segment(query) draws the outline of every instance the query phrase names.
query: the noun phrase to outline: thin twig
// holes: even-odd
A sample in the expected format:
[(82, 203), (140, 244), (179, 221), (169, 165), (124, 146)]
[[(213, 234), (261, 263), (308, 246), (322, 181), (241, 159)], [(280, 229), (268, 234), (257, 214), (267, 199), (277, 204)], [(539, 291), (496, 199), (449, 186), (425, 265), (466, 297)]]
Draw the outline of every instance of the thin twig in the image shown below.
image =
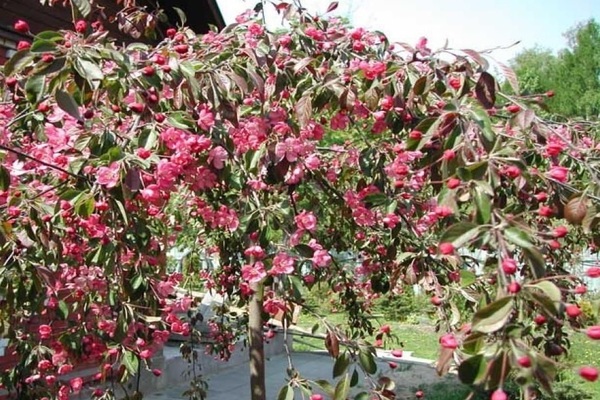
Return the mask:
[(47, 167), (57, 170), (66, 174), (72, 177), (83, 180), (88, 181), (88, 178), (81, 175), (75, 174), (62, 168), (55, 165), (50, 164), (46, 162), (31, 156), (18, 150), (13, 149), (0, 144), (0, 149), (2, 149), (20, 156), (39, 163)]

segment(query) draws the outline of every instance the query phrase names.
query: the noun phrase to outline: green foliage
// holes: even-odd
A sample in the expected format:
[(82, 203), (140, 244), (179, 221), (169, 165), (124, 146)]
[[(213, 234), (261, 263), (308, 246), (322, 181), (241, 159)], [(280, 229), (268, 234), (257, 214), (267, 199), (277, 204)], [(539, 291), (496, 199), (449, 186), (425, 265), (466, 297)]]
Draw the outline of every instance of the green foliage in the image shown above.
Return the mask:
[(384, 321), (403, 322), (416, 322), (420, 318), (427, 318), (435, 315), (435, 310), (427, 296), (419, 294), (415, 294), (412, 287), (406, 286), (400, 294), (396, 294), (383, 297), (376, 301), (373, 308), (373, 313), (382, 313)]
[(551, 90), (555, 95), (548, 99), (546, 103), (551, 113), (569, 117), (598, 118), (600, 114), (600, 26), (594, 19), (575, 27), (565, 35), (569, 42), (569, 46), (555, 55), (548, 50), (537, 48), (527, 49), (516, 56), (512, 63), (515, 71), (520, 81), (523, 94), (530, 95), (542, 95)]
[(519, 86), (522, 94), (527, 95), (537, 95), (553, 88), (553, 82), (550, 81), (552, 72), (556, 67), (558, 61), (556, 57), (550, 50), (536, 47), (530, 49), (526, 49), (521, 52), (512, 60), (513, 68), (519, 79)]

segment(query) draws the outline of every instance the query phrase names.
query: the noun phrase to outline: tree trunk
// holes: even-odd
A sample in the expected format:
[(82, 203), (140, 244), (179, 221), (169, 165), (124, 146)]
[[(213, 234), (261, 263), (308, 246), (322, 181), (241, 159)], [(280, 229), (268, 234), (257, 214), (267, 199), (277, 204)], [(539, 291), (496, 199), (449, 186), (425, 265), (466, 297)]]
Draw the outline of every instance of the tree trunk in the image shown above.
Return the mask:
[(251, 400), (266, 400), (265, 377), (265, 362), (264, 351), (262, 314), (264, 287), (262, 282), (251, 285), (254, 292), (249, 304), (249, 321), (248, 328), (249, 344), (250, 372)]

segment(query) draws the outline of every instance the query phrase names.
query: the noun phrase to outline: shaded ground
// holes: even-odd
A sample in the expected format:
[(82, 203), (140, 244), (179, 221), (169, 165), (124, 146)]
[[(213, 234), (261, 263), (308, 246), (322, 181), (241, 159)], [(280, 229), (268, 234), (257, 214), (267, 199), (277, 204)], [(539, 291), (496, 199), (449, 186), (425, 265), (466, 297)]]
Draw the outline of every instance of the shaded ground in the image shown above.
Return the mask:
[[(399, 364), (398, 368), (391, 370), (387, 361), (379, 361), (379, 371), (396, 382), (397, 399), (414, 399), (414, 387), (446, 381), (452, 382), (455, 378), (451, 376), (444, 378), (439, 378), (432, 367), (426, 364), (406, 364), (401, 360), (395, 359)], [(221, 400), (244, 399), (249, 398), (249, 377), (247, 364), (242, 364), (213, 374), (205, 376), (209, 383), (208, 400)], [(306, 378), (315, 380), (320, 379), (332, 380), (333, 360), (327, 354), (319, 352), (300, 352), (292, 354), (294, 366)], [(286, 355), (282, 354), (270, 358), (267, 362), (267, 398), (275, 400), (280, 389), (286, 383), (286, 371), (288, 364)], [(184, 399), (182, 393), (190, 387), (186, 382), (162, 391), (147, 395), (143, 398), (150, 400), (167, 400)], [(301, 399), (300, 391), (295, 398)]]

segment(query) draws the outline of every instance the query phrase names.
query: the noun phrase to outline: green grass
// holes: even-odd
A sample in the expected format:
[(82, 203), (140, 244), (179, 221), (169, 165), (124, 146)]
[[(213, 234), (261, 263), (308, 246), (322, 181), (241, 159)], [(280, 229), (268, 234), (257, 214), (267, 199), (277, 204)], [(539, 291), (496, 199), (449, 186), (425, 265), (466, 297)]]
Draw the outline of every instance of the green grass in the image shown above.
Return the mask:
[[(570, 352), (563, 364), (567, 366), (560, 375), (561, 383), (557, 384), (557, 397), (543, 397), (542, 400), (561, 400), (572, 399), (569, 393), (578, 388), (582, 389), (590, 394), (590, 399), (600, 399), (600, 384), (596, 382), (586, 382), (578, 376), (578, 367), (585, 365), (600, 367), (600, 344), (589, 339), (583, 334), (574, 332), (571, 337), (572, 343)], [(384, 347), (390, 349), (402, 347), (406, 351), (413, 351), (413, 356), (433, 360), (437, 358), (439, 345), (438, 340), (439, 334), (434, 331), (433, 327), (427, 324), (412, 325), (404, 323), (393, 323), (387, 323), (391, 326), (393, 334), (398, 340), (386, 343)], [(462, 400), (470, 391), (469, 387), (462, 385), (454, 385), (451, 390), (440, 383), (431, 387), (421, 388), (428, 392), (427, 400)], [(324, 339), (294, 336), (293, 351), (306, 351), (325, 350)], [(319, 322), (318, 318), (307, 313), (303, 312), (298, 325), (304, 329), (309, 330)], [(326, 317), (327, 321), (334, 326), (345, 326), (346, 319), (344, 313), (328, 313)], [(373, 325), (377, 328), (386, 323), (381, 317), (373, 320)], [(321, 325), (316, 334), (326, 332)], [(373, 343), (374, 337), (368, 339)], [(479, 399), (479, 396), (472, 399)]]
[(569, 355), (567, 359), (568, 368), (565, 372), (563, 379), (568, 382), (573, 382), (581, 385), (584, 389), (593, 394), (592, 399), (600, 399), (600, 382), (588, 382), (581, 379), (578, 374), (578, 368), (585, 365), (594, 366), (600, 369), (600, 344), (589, 339), (585, 334), (579, 333), (573, 333), (571, 338), (572, 342)]
[[(413, 351), (413, 356), (422, 358), (433, 359), (437, 358), (438, 342), (438, 336), (431, 326), (421, 325), (413, 325), (398, 323), (386, 323), (391, 326), (393, 335), (396, 340), (392, 340), (386, 343), (384, 347), (388, 349), (402, 348), (406, 351)], [(307, 337), (302, 337), (298, 335), (294, 339), (293, 351), (304, 351), (325, 350), (323, 339)], [(319, 319), (309, 314), (303, 313), (300, 318), (298, 325), (303, 329), (310, 330), (315, 324), (319, 323)], [(346, 320), (344, 314), (340, 313), (331, 313), (326, 316), (327, 321), (334, 326), (345, 326)], [(385, 323), (381, 318), (373, 319), (373, 325), (377, 328)], [(316, 334), (322, 334), (325, 332), (322, 322)], [(372, 343), (375, 338), (373, 337), (369, 339)]]

